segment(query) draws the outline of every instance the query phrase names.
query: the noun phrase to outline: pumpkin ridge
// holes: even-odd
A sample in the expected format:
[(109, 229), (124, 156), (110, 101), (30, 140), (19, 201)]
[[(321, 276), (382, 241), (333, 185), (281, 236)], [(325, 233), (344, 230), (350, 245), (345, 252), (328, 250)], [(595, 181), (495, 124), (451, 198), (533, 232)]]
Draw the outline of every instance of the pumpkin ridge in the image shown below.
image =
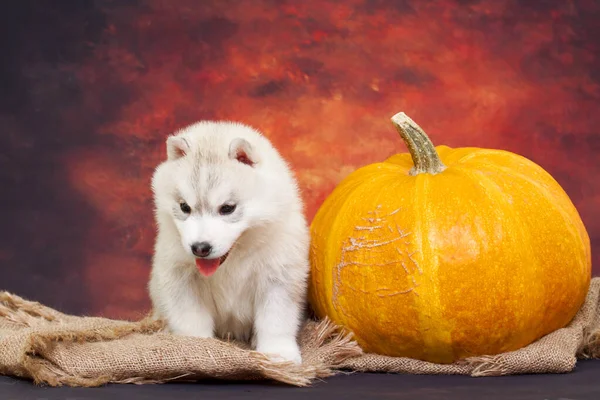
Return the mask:
[[(474, 151), (459, 158), (454, 162), (458, 164), (462, 164), (482, 156), (493, 155), (491, 156), (500, 155), (519, 159), (533, 167), (538, 169), (558, 187), (556, 188), (561, 190), (563, 195), (566, 194), (558, 182), (545, 170), (525, 157), (515, 154), (505, 150), (495, 149), (469, 148), (463, 148), (466, 149), (473, 149)], [(542, 184), (533, 178), (516, 170), (494, 163), (485, 163), (485, 167), (491, 167), (491, 169), (501, 170), (503, 172), (509, 175), (518, 176), (535, 186), (537, 188), (542, 190), (546, 195), (550, 194), (552, 198), (555, 198), (547, 186)]]
[(469, 161), (472, 161), (473, 159), (483, 155), (496, 155), (500, 154), (503, 155), (512, 154), (506, 151), (494, 149), (487, 149), (475, 147), (466, 147), (457, 149), (466, 153), (458, 158), (454, 162), (457, 164), (462, 164)]
[[(552, 189), (536, 181), (532, 178), (520, 172), (498, 165), (489, 163), (486, 167), (492, 170), (496, 170), (508, 175), (520, 178), (535, 187), (546, 196), (545, 197), (558, 200)], [(576, 233), (580, 236), (581, 230), (579, 230), (571, 223), (572, 217), (564, 202), (560, 201), (551, 202), (556, 210), (557, 209), (563, 218), (566, 226), (571, 232)], [(567, 195), (557, 182), (555, 182), (557, 189), (561, 189), (563, 195)], [(582, 242), (586, 239), (582, 237)], [(555, 179), (550, 176), (550, 178)], [(579, 217), (578, 212), (577, 215)]]
[[(519, 171), (515, 171), (499, 165), (485, 165), (493, 171), (497, 171), (512, 176), (517, 177), (537, 188), (546, 198), (555, 200), (549, 202), (562, 218), (564, 228), (580, 240), (580, 243), (585, 247), (588, 259), (587, 264), (591, 264), (591, 252), (589, 235), (582, 224), (579, 213), (564, 190), (556, 180), (543, 169), (534, 164), (534, 167), (540, 168), (545, 175), (550, 178), (556, 188), (562, 196), (563, 199), (561, 199), (553, 193), (553, 189), (545, 185), (540, 184)], [(565, 198), (569, 202), (564, 202)], [(586, 265), (585, 261), (582, 265)], [(566, 208), (571, 208), (571, 211)]]
[[(467, 161), (470, 161), (480, 156), (493, 155), (500, 155), (519, 159), (525, 163), (530, 167), (536, 169), (543, 175), (552, 182), (555, 188), (553, 189), (539, 182), (533, 177), (531, 177), (515, 169), (513, 169), (494, 163), (486, 163), (484, 167), (495, 171), (499, 171), (507, 175), (518, 177), (529, 183), (542, 192), (546, 197), (558, 200), (553, 205), (559, 210), (569, 228), (578, 229), (569, 222), (574, 218), (580, 221), (581, 217), (572, 203), (570, 205), (563, 202), (562, 199), (566, 198), (570, 200), (568, 195), (554, 177), (538, 165), (525, 157), (510, 152), (505, 150), (493, 149), (479, 149), (460, 158), (456, 162), (462, 164)], [(585, 228), (581, 223), (578, 228), (582, 241), (589, 241), (589, 237)], [(561, 196), (555, 196), (554, 190), (558, 191)], [(474, 168), (482, 168), (480, 166)]]
[[(470, 166), (463, 165), (461, 166), (455, 166), (452, 170), (458, 171), (474, 181), (484, 182), (486, 183), (480, 186), (481, 192), (487, 196), (491, 204), (497, 203), (500, 198), (504, 205), (510, 205), (506, 192), (502, 190), (501, 186), (491, 177), (485, 174), (482, 170), (470, 167)], [(523, 228), (524, 226), (523, 221), (519, 221), (520, 223), (513, 225), (519, 228), (521, 240), (526, 241), (529, 247), (532, 247), (533, 240), (532, 233), (528, 230)], [(539, 271), (538, 280), (543, 281), (546, 276), (538, 257), (534, 257), (532, 261), (536, 264), (527, 266), (532, 271)], [(518, 217), (511, 213), (513, 219)], [(494, 194), (490, 193), (492, 190)], [(539, 337), (534, 338), (538, 339)]]
[(463, 159), (469, 159), (473, 152), (474, 151), (479, 151), (481, 148), (473, 147), (467, 147), (455, 148), (443, 145), (440, 145), (435, 147), (443, 161), (448, 167), (461, 164)]
[[(551, 192), (552, 189), (545, 186), (536, 184), (526, 176), (519, 172), (502, 166), (491, 163), (479, 168), (484, 168), (491, 172), (499, 174), (500, 179), (505, 179), (506, 175), (520, 180), (534, 187), (539, 190), (538, 196), (547, 200), (554, 210), (559, 214), (563, 221), (563, 227), (575, 237), (579, 237), (577, 228), (573, 224), (568, 212), (563, 208), (558, 206), (559, 201), (552, 201), (548, 199), (556, 199)], [(543, 298), (551, 298), (553, 295), (553, 290), (551, 286), (551, 277), (544, 272), (542, 261), (539, 257), (534, 257), (529, 262), (535, 262), (535, 268), (531, 268), (531, 271), (538, 271), (537, 280), (541, 282), (547, 282), (540, 287), (544, 289), (546, 294), (541, 296)], [(469, 166), (463, 166), (459, 168), (455, 167), (455, 170), (459, 169), (467, 174), (471, 174), (486, 182), (485, 188), (489, 188), (491, 183), (496, 188), (498, 186), (495, 180), (491, 177), (485, 174), (481, 169), (477, 169)], [(548, 333), (550, 333), (549, 328), (544, 328), (543, 321), (539, 321), (537, 326), (532, 331), (539, 333), (534, 337), (529, 338), (531, 341), (536, 340)], [(521, 229), (522, 234), (524, 234), (523, 240), (529, 241), (529, 247), (533, 247), (534, 239), (531, 232)], [(548, 305), (544, 305), (538, 312), (542, 314), (546, 314)], [(499, 190), (502, 199), (506, 199), (506, 192)], [(523, 220), (513, 226), (524, 226)], [(512, 218), (517, 218), (513, 213)], [(585, 262), (580, 264), (585, 266)], [(512, 207), (518, 210), (518, 207)]]
[(426, 273), (421, 275), (417, 279), (417, 288), (422, 287), (426, 289), (422, 291), (427, 295), (417, 294), (415, 305), (417, 309), (427, 310), (419, 313), (419, 326), (425, 348), (431, 349), (434, 354), (426, 354), (428, 358), (432, 356), (440, 362), (446, 362), (454, 358), (453, 349), (448, 346), (444, 348), (439, 346), (440, 343), (451, 343), (451, 330), (444, 324), (439, 283), (438, 277), (439, 260), (433, 250), (434, 244), (427, 240), (420, 239), (430, 230), (429, 222), (431, 213), (429, 207), (431, 202), (427, 201), (431, 175), (420, 174), (415, 177), (416, 181), (414, 189), (415, 204), (421, 204), (421, 208), (415, 208), (417, 212), (414, 240), (419, 240), (419, 246), (422, 260), (427, 260), (429, 267)]

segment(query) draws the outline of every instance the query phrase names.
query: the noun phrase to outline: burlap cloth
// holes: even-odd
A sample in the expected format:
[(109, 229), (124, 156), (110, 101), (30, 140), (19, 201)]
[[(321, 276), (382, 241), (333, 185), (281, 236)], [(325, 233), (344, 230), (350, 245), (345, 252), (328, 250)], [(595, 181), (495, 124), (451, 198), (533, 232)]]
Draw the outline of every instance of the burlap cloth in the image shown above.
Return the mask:
[(158, 383), (176, 380), (196, 380), (207, 378), (238, 380), (268, 379), (298, 386), (307, 386), (315, 379), (327, 377), (339, 371), (361, 371), (421, 374), (456, 374), (482, 376), (533, 373), (564, 373), (572, 370), (578, 358), (595, 358), (600, 356), (600, 278), (594, 278), (585, 303), (569, 325), (520, 350), (499, 355), (471, 358), (454, 364), (440, 365), (404, 358), (393, 358), (363, 353), (357, 344), (328, 321), (307, 321), (300, 334), (303, 362), (302, 366), (272, 362), (262, 354), (249, 350), (240, 344), (211, 339), (177, 337), (161, 331), (161, 323), (147, 319), (135, 322), (120, 321), (101, 318), (71, 316), (5, 292), (0, 292), (0, 374), (33, 379), (37, 384), (81, 386), (97, 386), (107, 383)]

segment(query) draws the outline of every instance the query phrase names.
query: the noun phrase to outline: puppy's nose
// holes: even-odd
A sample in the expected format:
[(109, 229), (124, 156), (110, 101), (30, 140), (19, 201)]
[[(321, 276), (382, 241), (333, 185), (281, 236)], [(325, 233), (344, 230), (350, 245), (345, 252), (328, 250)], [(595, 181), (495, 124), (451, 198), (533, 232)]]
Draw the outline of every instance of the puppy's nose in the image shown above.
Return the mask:
[(197, 243), (192, 244), (191, 248), (194, 255), (198, 257), (204, 257), (208, 256), (211, 252), (212, 250), (212, 246), (207, 242), (199, 242), (201, 243), (195, 242)]

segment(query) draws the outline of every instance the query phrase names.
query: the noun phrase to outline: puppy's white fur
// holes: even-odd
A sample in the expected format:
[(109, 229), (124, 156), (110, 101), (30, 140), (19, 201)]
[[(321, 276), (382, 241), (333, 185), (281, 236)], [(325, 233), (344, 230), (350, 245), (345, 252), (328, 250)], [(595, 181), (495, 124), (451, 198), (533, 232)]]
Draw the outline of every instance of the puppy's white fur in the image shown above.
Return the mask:
[[(301, 356), (297, 342), (297, 334), (305, 307), (308, 266), (309, 233), (296, 181), (286, 162), (266, 138), (254, 129), (238, 123), (204, 121), (188, 127), (167, 138), (167, 159), (156, 168), (152, 181), (158, 230), (149, 289), (156, 317), (162, 318), (174, 334), (201, 337), (231, 337), (250, 342), (256, 349), (274, 358), (301, 363)], [(216, 258), (229, 252), (226, 260), (212, 276), (204, 277), (198, 271), (190, 245), (196, 242), (210, 242)], [(231, 215), (219, 215), (218, 208), (228, 202), (238, 205)], [(183, 213), (179, 205), (183, 200), (193, 209), (189, 214)]]

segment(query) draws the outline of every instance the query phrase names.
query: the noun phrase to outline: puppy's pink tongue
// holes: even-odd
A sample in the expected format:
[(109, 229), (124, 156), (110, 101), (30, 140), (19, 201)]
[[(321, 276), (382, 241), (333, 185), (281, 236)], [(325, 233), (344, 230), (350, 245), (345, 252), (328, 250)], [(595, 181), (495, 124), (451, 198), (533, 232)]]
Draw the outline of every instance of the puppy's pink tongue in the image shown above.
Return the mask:
[(220, 258), (212, 259), (202, 259), (196, 258), (196, 265), (199, 271), (203, 276), (208, 277), (215, 273), (218, 268), (220, 264)]

